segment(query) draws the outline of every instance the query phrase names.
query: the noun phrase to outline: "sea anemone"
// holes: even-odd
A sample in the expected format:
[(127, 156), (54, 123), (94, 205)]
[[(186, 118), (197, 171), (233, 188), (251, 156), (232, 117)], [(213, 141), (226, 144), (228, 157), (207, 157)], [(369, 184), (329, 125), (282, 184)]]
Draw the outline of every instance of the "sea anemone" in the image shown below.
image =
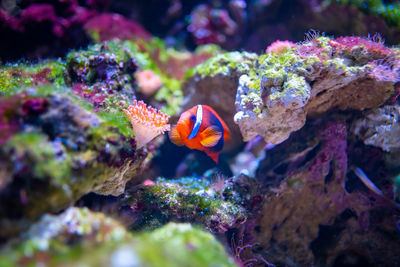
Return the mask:
[(295, 45), (293, 42), (289, 41), (283, 41), (277, 40), (269, 45), (266, 49), (266, 53), (280, 54), (284, 53), (287, 49), (289, 49)]
[(144, 70), (137, 73), (137, 79), (139, 83), (141, 88), (141, 92), (146, 96), (150, 96), (154, 94), (162, 85), (162, 82), (160, 78), (156, 73), (151, 70)]
[(137, 145), (137, 149), (141, 148), (157, 136), (165, 132), (170, 130), (170, 125), (166, 123), (168, 122), (169, 116), (154, 108), (146, 105), (143, 101), (138, 101), (134, 100), (134, 104), (129, 106), (128, 110), (123, 109), (125, 113), (131, 121), (133, 129), (135, 133)]

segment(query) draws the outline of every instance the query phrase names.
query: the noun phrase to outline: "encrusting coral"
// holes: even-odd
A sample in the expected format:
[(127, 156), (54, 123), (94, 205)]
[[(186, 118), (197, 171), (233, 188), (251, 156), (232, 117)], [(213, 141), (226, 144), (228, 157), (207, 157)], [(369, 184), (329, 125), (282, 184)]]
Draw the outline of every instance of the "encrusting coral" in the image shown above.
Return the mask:
[(135, 100), (133, 104), (129, 106), (128, 110), (124, 109), (124, 111), (131, 121), (133, 129), (135, 133), (137, 145), (137, 149), (141, 148), (157, 136), (165, 132), (170, 130), (170, 125), (166, 123), (168, 122), (169, 116), (160, 111), (156, 109), (146, 105), (143, 101), (137, 101)]
[(285, 41), (283, 41), (277, 40), (269, 45), (266, 49), (266, 53), (282, 54), (283, 53), (287, 50), (296, 45), (292, 42), (287, 40)]
[(362, 110), (379, 106), (387, 100), (394, 92), (394, 84), (400, 80), (398, 73), (399, 66), (397, 62), (400, 55), (396, 49), (385, 47), (379, 37), (370, 38), (352, 37), (330, 38), (311, 33), (307, 42), (299, 43), (280, 54), (268, 53), (259, 57), (255, 68), (240, 76), (236, 99), (236, 106), (237, 112), (234, 118), (240, 129), (245, 141), (249, 141), (258, 135), (262, 135), (266, 142), (277, 144), (287, 139), (291, 133), (303, 127), (307, 117), (320, 117), (330, 111), (339, 110)]
[(162, 86), (162, 82), (160, 78), (154, 71), (150, 70), (142, 70), (144, 71), (139, 71), (137, 74), (137, 78), (140, 85), (141, 91), (144, 95), (148, 97), (152, 95)]
[(36, 265), (51, 266), (147, 266), (151, 267), (160, 266), (170, 267), (175, 266), (211, 266), (209, 265), (232, 267), (237, 266), (233, 258), (229, 256), (224, 248), (213, 235), (197, 227), (187, 224), (170, 223), (154, 231), (138, 233), (131, 233), (118, 221), (101, 213), (93, 212), (86, 208), (70, 207), (62, 213), (57, 215), (45, 215), (20, 238), (2, 248), (0, 252), (0, 266), (32, 266)]

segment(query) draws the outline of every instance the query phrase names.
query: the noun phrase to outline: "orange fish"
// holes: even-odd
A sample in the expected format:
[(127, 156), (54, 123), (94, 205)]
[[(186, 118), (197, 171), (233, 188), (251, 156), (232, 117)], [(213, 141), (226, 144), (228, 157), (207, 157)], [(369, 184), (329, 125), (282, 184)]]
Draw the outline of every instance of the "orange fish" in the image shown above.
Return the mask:
[(175, 127), (174, 125), (169, 133), (170, 140), (177, 145), (180, 146), (186, 145), (188, 148), (203, 151), (217, 163), (219, 154), (224, 146), (224, 142), (230, 140), (230, 131), (226, 124), (210, 106), (204, 105), (197, 105), (182, 113)]

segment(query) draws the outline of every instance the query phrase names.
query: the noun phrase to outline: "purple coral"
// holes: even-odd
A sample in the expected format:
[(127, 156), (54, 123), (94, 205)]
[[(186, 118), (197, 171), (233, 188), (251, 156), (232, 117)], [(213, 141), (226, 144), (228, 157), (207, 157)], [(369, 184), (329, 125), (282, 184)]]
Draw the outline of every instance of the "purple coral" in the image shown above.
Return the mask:
[(98, 41), (111, 40), (115, 38), (126, 39), (130, 40), (139, 38), (147, 40), (150, 40), (151, 34), (144, 29), (141, 25), (133, 21), (127, 19), (121, 15), (117, 14), (107, 13), (102, 13), (104, 14), (99, 14), (93, 17), (86, 22), (84, 26), (84, 29), (89, 32), (97, 33), (98, 37)]
[(197, 7), (192, 11), (191, 16), (190, 23), (187, 29), (192, 34), (196, 44), (204, 44), (209, 43), (222, 44), (226, 42), (229, 37), (237, 33), (238, 27), (234, 20), (231, 19), (228, 12), (224, 9), (214, 8), (206, 4), (202, 4)]

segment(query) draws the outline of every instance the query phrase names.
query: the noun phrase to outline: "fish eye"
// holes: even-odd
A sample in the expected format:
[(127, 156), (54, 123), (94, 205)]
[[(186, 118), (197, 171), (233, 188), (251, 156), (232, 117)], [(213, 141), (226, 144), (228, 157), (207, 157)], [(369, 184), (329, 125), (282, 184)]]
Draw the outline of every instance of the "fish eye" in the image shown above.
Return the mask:
[(191, 115), (190, 118), (191, 121), (194, 122), (196, 121), (196, 116), (195, 115)]

